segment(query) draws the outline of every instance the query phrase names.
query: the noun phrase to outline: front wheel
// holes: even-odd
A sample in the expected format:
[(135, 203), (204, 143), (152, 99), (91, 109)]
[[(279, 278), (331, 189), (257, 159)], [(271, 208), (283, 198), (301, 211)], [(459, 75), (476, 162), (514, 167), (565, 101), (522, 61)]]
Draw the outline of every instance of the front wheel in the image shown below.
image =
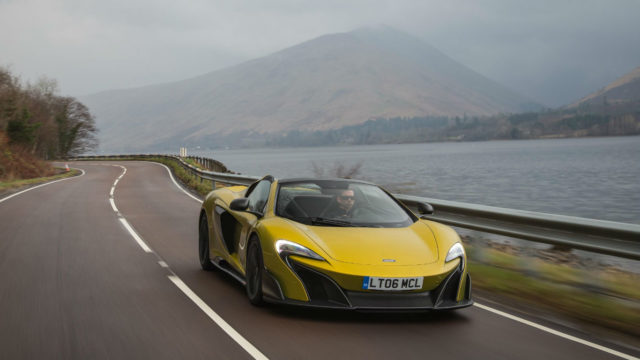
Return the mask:
[(203, 212), (200, 217), (199, 224), (199, 258), (200, 264), (203, 270), (210, 271), (214, 269), (214, 266), (210, 259), (209, 250), (209, 242), (208, 223), (206, 213)]
[(253, 237), (250, 241), (247, 251), (246, 280), (246, 290), (249, 300), (253, 305), (258, 306), (262, 305), (263, 303), (262, 283), (263, 261), (260, 244), (257, 238)]

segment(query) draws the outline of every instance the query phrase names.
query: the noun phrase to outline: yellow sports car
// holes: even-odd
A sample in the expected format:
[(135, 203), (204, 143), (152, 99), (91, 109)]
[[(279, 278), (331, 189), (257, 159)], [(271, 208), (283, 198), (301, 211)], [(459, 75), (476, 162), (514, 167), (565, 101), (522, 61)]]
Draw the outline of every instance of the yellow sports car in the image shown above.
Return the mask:
[[(239, 186), (218, 189), (208, 194), (203, 204), (199, 219), (199, 258), (203, 270), (221, 269), (245, 285), (249, 301), (256, 306), (265, 302), (332, 308), (373, 310), (450, 309), (471, 306), (471, 282), (467, 270), (466, 255), (458, 234), (448, 226), (420, 218), (386, 191), (373, 184), (356, 180), (299, 178), (278, 180), (267, 176), (247, 187)], [(434, 212), (430, 204), (420, 204), (419, 209), (422, 214)]]

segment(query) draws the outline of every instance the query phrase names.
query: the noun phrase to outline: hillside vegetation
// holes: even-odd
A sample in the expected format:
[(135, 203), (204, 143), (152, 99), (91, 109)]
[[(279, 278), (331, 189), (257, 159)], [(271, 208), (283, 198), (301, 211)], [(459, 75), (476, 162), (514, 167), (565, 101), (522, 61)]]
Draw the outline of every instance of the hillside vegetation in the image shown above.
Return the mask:
[(49, 176), (54, 174), (54, 168), (48, 163), (36, 157), (23, 147), (19, 146), (10, 146), (8, 138), (4, 132), (0, 130), (0, 182), (10, 182), (15, 180)]
[(54, 169), (43, 160), (62, 158), (82, 153), (95, 147), (98, 144), (94, 135), (97, 131), (93, 117), (87, 107), (74, 98), (56, 95), (57, 87), (55, 80), (43, 78), (36, 83), (23, 85), (8, 69), (0, 67), (0, 181), (7, 181), (52, 175)]
[[(591, 105), (587, 107), (514, 114), (504, 114), (487, 117), (427, 117), (380, 119), (370, 120), (360, 125), (344, 127), (339, 129), (322, 131), (292, 131), (282, 134), (269, 134), (262, 137), (263, 144), (269, 146), (313, 146), (363, 144), (432, 142), (439, 141), (471, 141), (525, 139), (558, 138), (596, 136), (640, 135), (640, 100), (628, 103), (613, 105)], [(254, 134), (252, 144), (259, 144), (259, 137)], [(217, 139), (218, 143), (224, 143), (225, 139)], [(245, 146), (252, 143), (244, 141)]]
[(270, 146), (279, 147), (343, 145), (356, 144), (405, 143), (445, 141), (470, 141), (524, 139), (559, 138), (593, 136), (609, 136), (640, 135), (640, 68), (637, 68), (602, 89), (567, 107), (536, 112), (506, 113), (490, 116), (430, 116), (379, 118), (368, 120), (360, 124), (325, 130), (297, 129), (279, 132), (263, 133), (246, 131), (216, 136), (205, 137), (205, 144), (214, 144), (218, 146), (249, 147)]
[(579, 107), (583, 108), (591, 106), (608, 105), (615, 105), (640, 100), (640, 66), (630, 72), (622, 76), (603, 88), (583, 98), (579, 101), (569, 106), (569, 108)]

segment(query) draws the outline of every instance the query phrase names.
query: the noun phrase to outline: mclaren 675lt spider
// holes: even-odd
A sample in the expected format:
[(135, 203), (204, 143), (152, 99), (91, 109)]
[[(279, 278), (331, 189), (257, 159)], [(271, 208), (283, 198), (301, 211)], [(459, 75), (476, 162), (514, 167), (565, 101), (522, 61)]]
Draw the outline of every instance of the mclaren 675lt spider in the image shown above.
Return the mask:
[[(328, 308), (364, 310), (397, 310), (452, 309), (471, 305), (471, 281), (467, 271), (466, 255), (458, 234), (450, 227), (419, 217), (385, 190), (373, 184), (356, 180), (299, 178), (278, 180), (267, 176), (249, 186), (236, 186), (217, 189), (208, 194), (202, 206), (199, 219), (199, 258), (203, 270), (221, 269), (244, 284), (249, 301), (256, 306), (265, 302)], [(419, 204), (420, 213), (425, 214), (433, 211), (429, 204)]]

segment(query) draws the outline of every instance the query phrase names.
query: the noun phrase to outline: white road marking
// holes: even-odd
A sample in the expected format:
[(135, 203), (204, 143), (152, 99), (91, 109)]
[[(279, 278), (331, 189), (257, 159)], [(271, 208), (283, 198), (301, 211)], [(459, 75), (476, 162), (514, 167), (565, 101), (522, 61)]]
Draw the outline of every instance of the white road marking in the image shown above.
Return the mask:
[(151, 163), (156, 164), (164, 167), (168, 172), (171, 179), (176, 186), (187, 195), (202, 204), (202, 200), (201, 200), (190, 193), (181, 186), (179, 184), (174, 178), (170, 169), (165, 165), (160, 163), (153, 162)]
[[(134, 230), (124, 217), (121, 216), (119, 219), (125, 228), (130, 234), (142, 249), (147, 253), (152, 253), (153, 251), (151, 249)], [(114, 211), (115, 212), (120, 215), (115, 203), (113, 195), (114, 190), (118, 182), (126, 172), (126, 167), (118, 165), (113, 165), (119, 167), (123, 169), (122, 173), (114, 182), (113, 186), (112, 186), (109, 200)]]
[(234, 329), (221, 317), (214, 311), (200, 298), (179, 278), (173, 275), (169, 275), (168, 278), (211, 319), (246, 351), (255, 359), (269, 359), (263, 354)]
[(477, 303), (473, 305), (482, 309), (507, 318), (552, 334), (596, 349), (624, 359), (639, 360), (640, 359), (624, 353), (599, 345), (579, 338), (550, 328), (533, 322), (487, 306)]
[(111, 188), (110, 193), (110, 197), (113, 197), (114, 195), (115, 186), (114, 186), (112, 187)]
[(152, 253), (153, 252), (137, 233), (134, 230), (129, 224), (125, 218), (121, 217), (119, 219), (123, 225), (134, 239), (144, 251), (148, 253)]
[[(268, 360), (268, 358), (242, 336), (214, 311), (200, 298), (172, 271), (167, 263), (161, 259), (159, 255), (153, 251), (135, 231), (125, 218), (121, 214), (119, 219), (130, 234), (145, 252), (155, 254), (158, 259), (158, 264), (162, 267), (167, 269), (171, 273), (168, 277), (173, 283), (228, 335), (255, 359), (262, 360)], [(202, 203), (202, 201), (190, 194), (185, 190), (176, 182), (168, 168), (162, 164), (160, 164), (168, 170), (172, 180), (180, 189), (192, 198)], [(110, 198), (114, 211), (118, 212), (115, 206), (114, 199)], [(120, 166), (124, 171), (120, 178), (126, 173), (126, 167)], [(118, 181), (117, 179), (113, 186), (114, 189)]]
[[(250, 343), (214, 311), (185, 284), (180, 278), (175, 275), (169, 275), (168, 278), (211, 319), (226, 333), (237, 343), (255, 359), (262, 360), (267, 360), (269, 359)], [(135, 231), (123, 216), (119, 219), (125, 228), (139, 245), (146, 253), (155, 253)], [(79, 169), (82, 173), (78, 176), (61, 179), (38, 185), (24, 190), (1, 199), (0, 203), (31, 190), (58, 182), (76, 178), (85, 175), (85, 170)], [(124, 175), (128, 169), (119, 165), (113, 165), (123, 168), (123, 173), (115, 181), (111, 189), (109, 201), (115, 213), (119, 213), (113, 198), (113, 193), (118, 182)], [(173, 177), (169, 168), (162, 164), (159, 164), (166, 168), (174, 184), (186, 194), (198, 202), (203, 202), (189, 193), (178, 184)], [(166, 262), (160, 260), (158, 262), (161, 267), (169, 269), (173, 273)]]
[(109, 198), (109, 201), (111, 205), (113, 210), (115, 210), (113, 211), (117, 213), (119, 212), (116, 206), (113, 198), (111, 198), (113, 197)]
[(70, 177), (62, 179), (56, 180), (42, 184), (34, 186), (29, 188), (13, 194), (1, 199), (0, 198), (0, 203), (1, 203), (9, 199), (31, 190), (55, 183), (80, 177), (84, 175), (85, 175), (85, 171), (81, 169), (75, 169), (82, 171), (81, 175), (77, 176)]

